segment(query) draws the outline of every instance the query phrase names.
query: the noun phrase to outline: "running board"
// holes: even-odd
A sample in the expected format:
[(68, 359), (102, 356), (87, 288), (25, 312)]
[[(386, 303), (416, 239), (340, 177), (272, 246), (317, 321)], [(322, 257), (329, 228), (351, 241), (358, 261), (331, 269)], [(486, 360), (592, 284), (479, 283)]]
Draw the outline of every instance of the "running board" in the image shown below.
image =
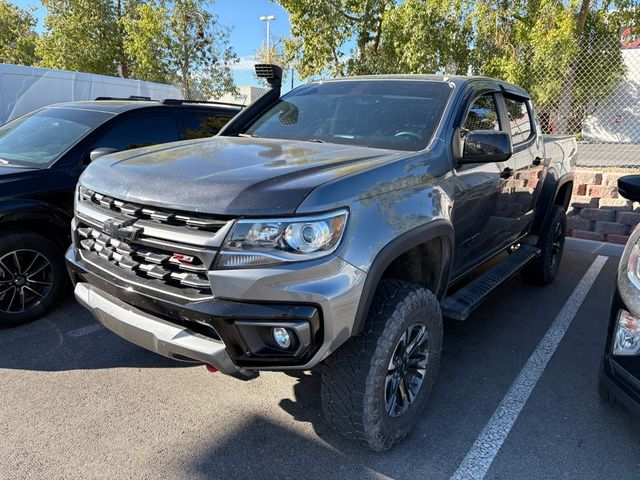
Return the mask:
[(528, 263), (540, 254), (540, 249), (532, 245), (524, 244), (499, 263), (476, 279), (441, 302), (442, 316), (449, 318), (462, 321), (467, 319), (473, 310), (477, 308), (487, 296), (503, 283), (514, 276)]

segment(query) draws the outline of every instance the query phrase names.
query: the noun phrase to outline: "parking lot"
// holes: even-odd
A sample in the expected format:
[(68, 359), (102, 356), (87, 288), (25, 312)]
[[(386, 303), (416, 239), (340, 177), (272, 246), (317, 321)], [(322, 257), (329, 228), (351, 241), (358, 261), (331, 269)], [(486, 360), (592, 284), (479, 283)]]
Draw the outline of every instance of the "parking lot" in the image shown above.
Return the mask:
[[(582, 302), (567, 302), (599, 256), (585, 251), (567, 250), (559, 278), (550, 287), (532, 288), (515, 277), (464, 323), (447, 323), (441, 372), (428, 407), (419, 425), (397, 449), (379, 455), (337, 436), (321, 416), (319, 375), (310, 371), (294, 375), (265, 373), (250, 383), (207, 372), (204, 367), (180, 364), (139, 349), (102, 328), (69, 297), (48, 318), (26, 326), (0, 332), (0, 478), (399, 478), (464, 478), (467, 473), (459, 468), (466, 457), (473, 458), (477, 438), (497, 419), (503, 427), (504, 443), (492, 441), (485, 478), (507, 479), (514, 478), (637, 478), (640, 461), (640, 422), (626, 411), (601, 402), (595, 389), (617, 259), (608, 258)], [(513, 384), (533, 354), (555, 320), (571, 321), (551, 359), (539, 369), (540, 376), (527, 384), (532, 390), (521, 411), (515, 411), (511, 424), (495, 411), (506, 396), (514, 394)]]

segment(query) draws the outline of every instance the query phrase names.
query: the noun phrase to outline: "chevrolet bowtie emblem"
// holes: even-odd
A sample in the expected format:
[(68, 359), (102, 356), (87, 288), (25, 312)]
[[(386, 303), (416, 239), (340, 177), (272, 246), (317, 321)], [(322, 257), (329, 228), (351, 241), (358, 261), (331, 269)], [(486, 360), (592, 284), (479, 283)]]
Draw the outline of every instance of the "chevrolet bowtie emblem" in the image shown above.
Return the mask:
[(106, 234), (111, 237), (120, 240), (127, 240), (132, 241), (138, 238), (143, 229), (132, 225), (135, 223), (136, 219), (121, 221), (114, 219), (108, 219), (103, 222), (103, 229)]

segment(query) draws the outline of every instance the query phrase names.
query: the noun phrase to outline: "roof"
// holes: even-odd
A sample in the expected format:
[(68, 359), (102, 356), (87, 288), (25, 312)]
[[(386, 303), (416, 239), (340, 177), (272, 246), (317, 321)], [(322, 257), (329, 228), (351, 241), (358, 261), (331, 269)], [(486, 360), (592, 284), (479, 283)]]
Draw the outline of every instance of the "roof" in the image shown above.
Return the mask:
[(154, 100), (94, 100), (92, 101), (80, 101), (59, 103), (50, 105), (44, 108), (54, 107), (57, 108), (71, 108), (75, 109), (99, 111), (116, 115), (124, 112), (142, 108), (164, 107), (183, 108), (218, 108), (234, 110), (238, 109), (231, 106), (221, 104), (209, 103), (164, 103)]
[(384, 74), (380, 75), (368, 75), (344, 77), (316, 81), (319, 82), (336, 82), (354, 80), (408, 80), (419, 81), (442, 82), (449, 82), (459, 86), (475, 82), (495, 82), (506, 92), (529, 98), (529, 94), (523, 89), (517, 86), (502, 80), (488, 77), (480, 76), (444, 75), (434, 74)]

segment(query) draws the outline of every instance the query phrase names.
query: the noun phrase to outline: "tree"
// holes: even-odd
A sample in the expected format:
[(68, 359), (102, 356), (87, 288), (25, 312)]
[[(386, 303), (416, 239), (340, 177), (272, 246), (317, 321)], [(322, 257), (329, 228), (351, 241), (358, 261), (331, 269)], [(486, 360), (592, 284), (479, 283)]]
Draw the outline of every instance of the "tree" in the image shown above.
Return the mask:
[(35, 48), (37, 36), (34, 30), (36, 24), (36, 20), (31, 9), (22, 9), (5, 0), (0, 0), (0, 63), (31, 65), (36, 61)]
[(44, 22), (46, 32), (38, 40), (36, 52), (40, 58), (39, 66), (108, 75), (116, 75), (120, 58), (121, 40), (119, 33), (114, 5), (111, 0), (42, 0), (42, 4), (48, 10)]
[(203, 0), (178, 0), (171, 2), (160, 0), (146, 2), (135, 7), (131, 15), (123, 19), (124, 41), (124, 51), (130, 59), (130, 68), (134, 77), (146, 80), (175, 83), (181, 86), (185, 98), (207, 99), (234, 90), (231, 66), (238, 58), (229, 43), (229, 29), (219, 24), (217, 16), (207, 8), (213, 5), (213, 1)]
[(278, 0), (290, 13), (292, 39), (284, 43), (287, 56), (295, 59), (298, 70), (303, 78), (327, 73), (333, 75), (387, 73), (466, 72), (471, 31), (467, 13), (469, 8), (465, 0), (443, 2), (436, 0), (407, 0), (400, 2), (385, 0), (335, 0), (318, 2), (314, 0)]

